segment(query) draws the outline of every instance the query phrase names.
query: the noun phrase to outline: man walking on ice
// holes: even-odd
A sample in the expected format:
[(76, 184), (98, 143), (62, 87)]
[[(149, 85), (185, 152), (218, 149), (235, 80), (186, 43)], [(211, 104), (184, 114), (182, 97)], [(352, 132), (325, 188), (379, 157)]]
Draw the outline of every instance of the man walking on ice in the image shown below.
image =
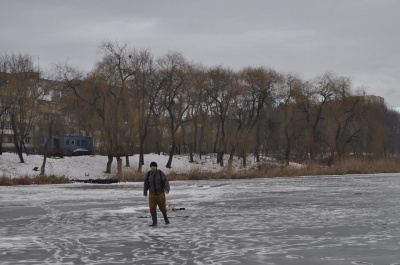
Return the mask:
[(152, 219), (152, 223), (150, 226), (157, 226), (157, 205), (162, 213), (166, 224), (170, 223), (167, 216), (166, 207), (166, 201), (165, 194), (169, 194), (170, 187), (168, 179), (162, 171), (157, 169), (157, 162), (150, 162), (150, 170), (146, 175), (144, 183), (144, 196), (147, 197), (147, 193), (149, 190), (149, 206)]

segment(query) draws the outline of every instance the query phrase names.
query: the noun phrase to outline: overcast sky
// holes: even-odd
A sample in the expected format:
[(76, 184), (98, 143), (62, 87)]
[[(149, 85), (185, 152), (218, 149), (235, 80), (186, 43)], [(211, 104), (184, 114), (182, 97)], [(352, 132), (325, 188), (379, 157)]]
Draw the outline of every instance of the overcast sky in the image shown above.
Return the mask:
[(382, 96), (389, 107), (400, 107), (400, 1), (394, 0), (243, 0), (200, 0), (196, 1), (184, 0), (138, 0), (134, 1), (112, 0), (70, 0), (66, 1), (48, 0), (0, 0), (0, 53), (26, 53), (32, 55), (44, 69), (48, 69), (54, 63), (68, 63), (86, 71), (90, 71), (99, 58), (98, 47), (106, 40), (114, 41), (138, 49), (148, 49), (156, 56), (160, 56), (170, 51), (180, 51), (188, 60), (208, 66), (222, 65), (237, 70), (246, 66), (265, 66), (283, 73), (297, 74), (307, 80), (328, 72), (351, 78), (354, 90), (361, 87), (369, 94)]

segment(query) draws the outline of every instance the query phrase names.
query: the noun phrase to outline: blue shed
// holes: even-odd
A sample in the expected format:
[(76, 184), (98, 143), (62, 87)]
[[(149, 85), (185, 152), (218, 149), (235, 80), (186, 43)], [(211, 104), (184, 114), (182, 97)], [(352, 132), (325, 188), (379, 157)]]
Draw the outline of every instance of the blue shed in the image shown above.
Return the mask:
[[(88, 136), (63, 136), (53, 135), (50, 142), (47, 149), (48, 153), (52, 155), (67, 155), (65, 156), (75, 155), (92, 154), (92, 137)], [(43, 143), (45, 144), (48, 138), (44, 137)]]

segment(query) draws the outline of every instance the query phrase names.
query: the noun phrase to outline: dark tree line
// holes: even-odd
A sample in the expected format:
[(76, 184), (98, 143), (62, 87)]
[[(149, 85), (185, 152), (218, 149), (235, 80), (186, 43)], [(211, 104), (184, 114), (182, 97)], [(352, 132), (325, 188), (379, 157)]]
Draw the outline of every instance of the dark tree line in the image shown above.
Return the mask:
[[(101, 47), (102, 56), (90, 73), (85, 73), (66, 65), (59, 65), (53, 74), (52, 88), (60, 92), (57, 103), (76, 129), (74, 133), (84, 132), (91, 135), (97, 152), (109, 156), (108, 171), (115, 156), (118, 166), (118, 175), (122, 172), (122, 158), (132, 154), (140, 154), (139, 171), (143, 164), (145, 152), (166, 153), (170, 156), (166, 167), (172, 167), (174, 154), (186, 153), (194, 161), (194, 154), (216, 153), (218, 164), (230, 167), (234, 155), (240, 155), (245, 168), (248, 154), (252, 154), (259, 161), (261, 155), (273, 155), (285, 161), (303, 161), (307, 159), (323, 161), (330, 165), (336, 160), (348, 155), (398, 155), (400, 147), (398, 138), (400, 125), (398, 113), (386, 107), (379, 97), (369, 96), (352, 88), (350, 78), (326, 73), (307, 81), (295, 75), (281, 73), (266, 67), (246, 67), (237, 71), (222, 66), (208, 67), (190, 62), (181, 53), (171, 52), (156, 59), (148, 50), (138, 50), (107, 41)], [(9, 93), (2, 84), (2, 93)]]

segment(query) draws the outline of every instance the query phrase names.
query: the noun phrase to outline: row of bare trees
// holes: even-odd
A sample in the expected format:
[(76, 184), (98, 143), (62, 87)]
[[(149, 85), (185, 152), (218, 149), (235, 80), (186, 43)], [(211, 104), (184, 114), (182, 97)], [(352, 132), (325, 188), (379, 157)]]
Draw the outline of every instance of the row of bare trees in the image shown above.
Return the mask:
[(148, 50), (137, 50), (111, 42), (104, 42), (100, 49), (102, 56), (90, 73), (84, 73), (75, 68), (65, 65), (58, 65), (54, 72), (52, 87), (62, 92), (58, 103), (69, 116), (72, 125), (92, 135), (99, 152), (108, 155), (107, 171), (109, 172), (114, 156), (117, 161), (118, 174), (122, 174), (122, 158), (135, 152), (140, 155), (139, 171), (142, 167), (145, 152), (169, 152), (167, 167), (171, 167), (175, 153), (187, 153), (193, 162), (195, 154), (216, 153), (218, 163), (223, 167), (227, 161), (230, 168), (234, 155), (239, 155), (246, 167), (247, 154), (252, 154), (259, 161), (261, 155), (275, 155), (286, 161), (310, 159), (323, 159), (329, 164), (347, 154), (398, 154), (400, 146), (397, 139), (400, 126), (398, 113), (359, 91), (353, 91), (349, 78), (326, 73), (309, 80), (304, 80), (296, 75), (280, 73), (265, 67), (246, 67), (238, 71), (221, 66), (207, 67), (190, 62), (180, 53), (170, 52), (156, 59)]
[(6, 130), (13, 132), (7, 135), (12, 135), (15, 151), (18, 155), (21, 162), (24, 163), (23, 152), (26, 151), (26, 142), (37, 119), (37, 101), (44, 97), (44, 92), (41, 88), (41, 81), (33, 60), (31, 56), (19, 54), (5, 54), (0, 56), (0, 145), (1, 147)]

